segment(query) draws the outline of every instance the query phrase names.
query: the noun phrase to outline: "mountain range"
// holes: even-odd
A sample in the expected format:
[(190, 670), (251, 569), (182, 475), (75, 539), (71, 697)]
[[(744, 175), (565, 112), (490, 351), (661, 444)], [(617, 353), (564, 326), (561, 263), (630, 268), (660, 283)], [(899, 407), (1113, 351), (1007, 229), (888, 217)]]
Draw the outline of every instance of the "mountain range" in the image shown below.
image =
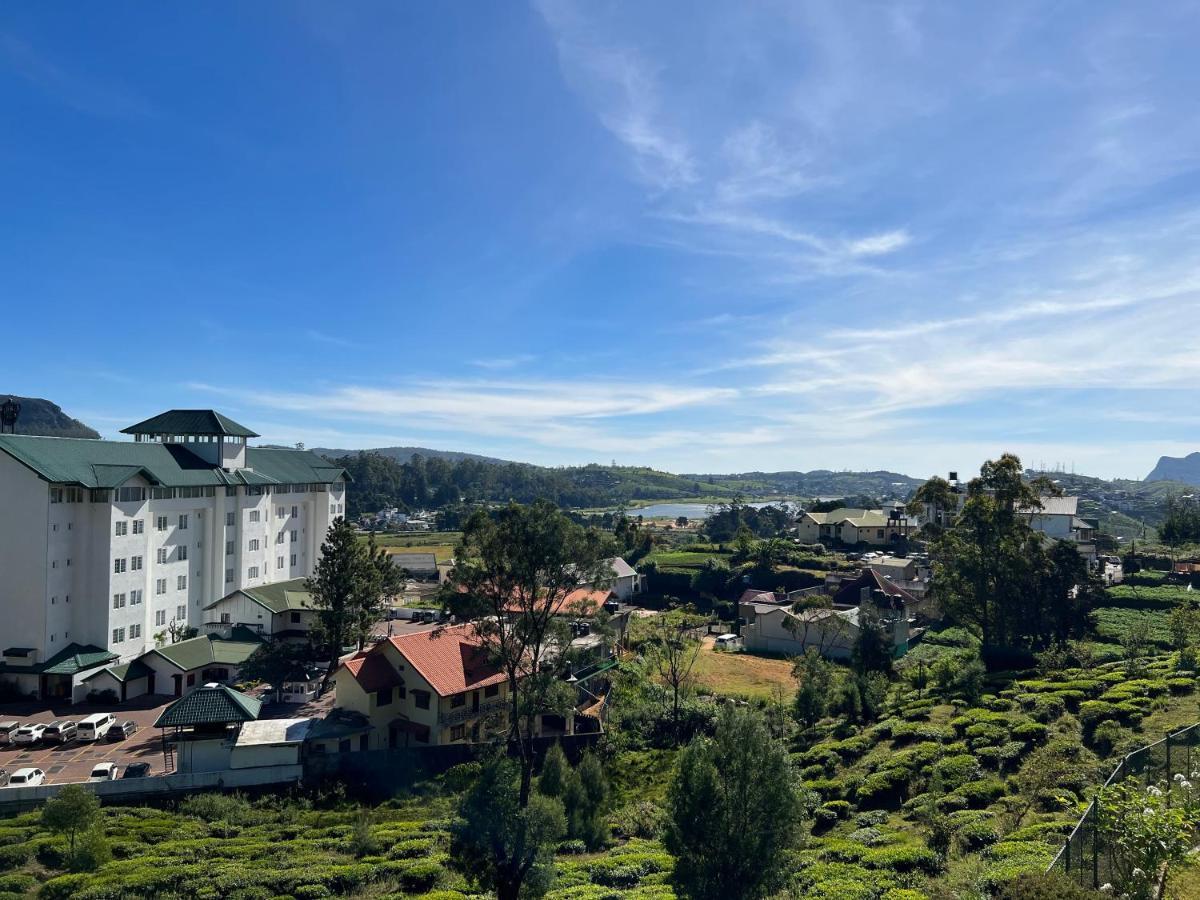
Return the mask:
[[(411, 446), (395, 446), (391, 447), (373, 448), (362, 452), (374, 453), (402, 463), (408, 462), (415, 454), (427, 458), (437, 458), (452, 462), (463, 460), (472, 460), (495, 464), (507, 464), (512, 461), (467, 452), (440, 450), (430, 448)], [(354, 455), (361, 451), (342, 449), (320, 448), (308, 448), (323, 456), (333, 459)]]

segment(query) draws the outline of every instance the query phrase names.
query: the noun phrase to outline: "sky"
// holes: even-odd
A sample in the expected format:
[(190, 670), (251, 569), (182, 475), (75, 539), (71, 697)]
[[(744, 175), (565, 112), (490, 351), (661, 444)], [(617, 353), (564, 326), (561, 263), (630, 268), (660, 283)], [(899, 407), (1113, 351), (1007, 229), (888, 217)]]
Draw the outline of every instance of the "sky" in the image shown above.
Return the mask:
[(274, 442), (350, 448), (416, 444), (551, 465), (617, 461), (683, 472), (884, 468), (923, 478), (1016, 451), (1026, 464), (1141, 479), (1160, 457), (1200, 450), (1200, 346), (1200, 71), (1197, 3), (666, 2), (264, 3), (10, 5), (0, 25), (0, 391), (49, 398), (106, 435), (167, 408), (216, 407)]

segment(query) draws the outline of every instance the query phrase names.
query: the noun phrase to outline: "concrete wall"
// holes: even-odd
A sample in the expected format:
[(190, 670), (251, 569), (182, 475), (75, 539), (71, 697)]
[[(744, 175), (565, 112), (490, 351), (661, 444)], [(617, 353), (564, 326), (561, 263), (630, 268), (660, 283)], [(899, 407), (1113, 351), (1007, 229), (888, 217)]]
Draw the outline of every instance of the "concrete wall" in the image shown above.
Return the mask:
[[(55, 593), (67, 594), (65, 565), (62, 571), (49, 569), (49, 496), (46, 484), (30, 470), (6, 454), (0, 454), (0, 493), (3, 497), (4, 509), (0, 518), (0, 619), (4, 624), (4, 641), (0, 649), (12, 646), (59, 649), (70, 642), (63, 634), (69, 629), (69, 609), (61, 597), (51, 607), (48, 575), (54, 574)], [(55, 644), (50, 643), (50, 635), (55, 634)]]
[(834, 616), (809, 624), (806, 631), (804, 623), (798, 623), (797, 630), (792, 631), (783, 624), (789, 620), (785, 611), (780, 610), (758, 615), (741, 633), (746, 650), (791, 655), (802, 655), (808, 647), (813, 647), (827, 657), (841, 659), (851, 657), (856, 631), (856, 627), (839, 617)]
[[(134, 779), (123, 779), (86, 785), (105, 801), (118, 804), (134, 802), (151, 798), (190, 794), (208, 789), (227, 789), (251, 787), (258, 785), (294, 783), (300, 781), (304, 773), (301, 765), (284, 765), (252, 769), (227, 770), (218, 772), (185, 773)], [(33, 787), (0, 789), (0, 813), (11, 814), (38, 807), (61, 790), (65, 783), (56, 783)]]

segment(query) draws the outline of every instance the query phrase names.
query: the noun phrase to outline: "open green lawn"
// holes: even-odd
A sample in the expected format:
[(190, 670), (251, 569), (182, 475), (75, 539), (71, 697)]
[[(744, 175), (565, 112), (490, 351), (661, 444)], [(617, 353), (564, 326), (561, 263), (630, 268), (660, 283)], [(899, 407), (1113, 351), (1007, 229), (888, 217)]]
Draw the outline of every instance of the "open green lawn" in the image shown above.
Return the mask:
[(773, 698), (781, 688), (788, 699), (795, 692), (796, 682), (792, 675), (792, 663), (784, 659), (758, 656), (743, 652), (717, 651), (712, 648), (711, 641), (706, 641), (697, 659), (694, 671), (699, 686), (717, 694), (747, 698), (768, 700)]
[(376, 544), (393, 552), (434, 552), (439, 563), (452, 558), (461, 536), (461, 532), (401, 532), (376, 534)]

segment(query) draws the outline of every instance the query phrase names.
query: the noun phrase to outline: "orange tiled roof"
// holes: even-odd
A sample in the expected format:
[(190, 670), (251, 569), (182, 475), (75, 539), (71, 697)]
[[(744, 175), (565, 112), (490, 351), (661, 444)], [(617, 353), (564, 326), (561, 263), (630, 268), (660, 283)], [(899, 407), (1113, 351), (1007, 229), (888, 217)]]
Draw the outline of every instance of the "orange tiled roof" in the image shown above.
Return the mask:
[(404, 684), (402, 676), (381, 653), (372, 650), (362, 652), (344, 663), (345, 668), (350, 671), (364, 691), (370, 693)]
[(489, 660), (488, 655), (472, 625), (465, 624), (392, 637), (389, 641), (440, 696), (449, 696), (503, 682), (506, 676)]
[[(552, 611), (553, 615), (565, 615), (586, 616), (596, 614), (607, 600), (612, 596), (612, 590), (600, 590), (587, 587), (580, 587), (567, 594), (556, 603)], [(523, 608), (520, 603), (512, 602), (505, 607), (508, 612), (520, 612)]]

